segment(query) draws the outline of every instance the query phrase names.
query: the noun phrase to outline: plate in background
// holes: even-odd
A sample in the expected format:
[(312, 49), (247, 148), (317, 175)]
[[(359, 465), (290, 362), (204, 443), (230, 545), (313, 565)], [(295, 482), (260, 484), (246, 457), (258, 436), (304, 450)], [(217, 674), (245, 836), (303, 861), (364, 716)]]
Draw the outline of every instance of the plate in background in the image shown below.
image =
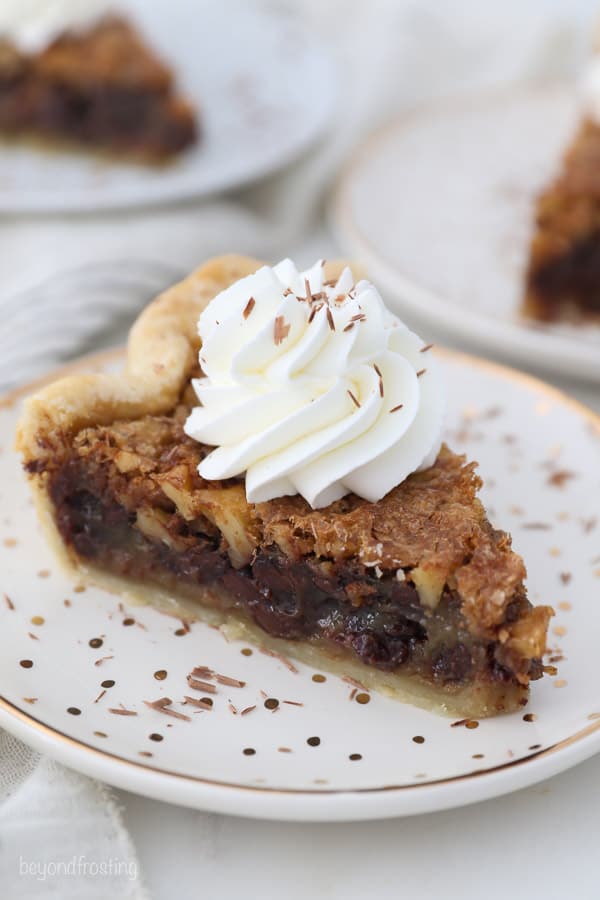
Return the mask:
[(120, 164), (80, 152), (46, 152), (23, 145), (0, 145), (0, 212), (55, 212), (95, 210), (140, 206), (200, 197), (239, 186), (271, 174), (296, 158), (312, 144), (332, 120), (336, 91), (336, 77), (330, 56), (315, 36), (296, 19), (261, 5), (231, 1), (216, 3), (205, 0), (171, 0), (167, 3), (149, 3), (144, 0), (122, 0), (114, 5), (129, 15), (173, 69), (180, 87), (198, 108), (202, 133), (199, 142), (171, 164), (155, 168), (132, 164)]
[[(339, 821), (392, 817), (449, 808), (498, 795), (537, 782), (600, 751), (600, 672), (595, 664), (600, 620), (600, 556), (598, 515), (600, 418), (540, 381), (468, 356), (443, 353), (450, 398), (448, 441), (478, 460), (485, 485), (482, 493), (492, 520), (513, 533), (514, 546), (527, 560), (531, 599), (555, 606), (549, 647), (559, 674), (534, 685), (529, 709), (468, 727), (376, 694), (359, 704), (354, 686), (330, 674), (315, 682), (313, 669), (299, 664), (290, 669), (284, 662), (223, 638), (220, 631), (198, 622), (185, 629), (179, 621), (146, 607), (122, 606), (118, 597), (91, 587), (84, 591), (60, 570), (41, 536), (16, 455), (10, 447), (23, 393), (0, 402), (0, 434), (4, 435), (0, 466), (0, 726), (72, 768), (122, 788), (171, 802), (207, 810), (271, 819)], [(218, 686), (211, 711), (199, 711), (180, 702), (187, 693), (186, 674), (199, 663), (246, 682), (244, 688)], [(72, 368), (83, 371), (114, 369), (122, 357), (113, 355), (85, 359)], [(143, 704), (165, 696), (191, 721), (169, 717)]]
[(473, 98), (436, 104), (407, 116), (378, 133), (361, 148), (342, 174), (332, 206), (332, 221), (342, 248), (363, 263), (396, 311), (427, 331), (431, 328), (482, 352), (500, 355), (523, 366), (600, 382), (600, 326), (541, 325), (524, 320), (518, 313), (536, 195), (556, 171), (562, 153), (577, 126), (579, 113), (574, 86), (556, 85), (516, 87)]

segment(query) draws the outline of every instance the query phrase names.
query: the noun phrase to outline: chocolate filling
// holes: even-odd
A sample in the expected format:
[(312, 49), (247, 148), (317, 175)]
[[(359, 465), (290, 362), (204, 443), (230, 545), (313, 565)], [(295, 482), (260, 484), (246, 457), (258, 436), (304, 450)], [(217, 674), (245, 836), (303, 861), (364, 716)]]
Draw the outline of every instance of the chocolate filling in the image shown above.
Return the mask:
[(554, 318), (565, 301), (576, 302), (583, 310), (594, 313), (600, 313), (600, 228), (573, 244), (565, 254), (542, 264), (539, 268), (529, 273), (529, 287), (543, 298), (545, 306), (549, 307), (546, 314), (548, 318)]
[(191, 116), (179, 112), (168, 96), (160, 92), (152, 93), (133, 88), (41, 81), (25, 72), (0, 81), (0, 129), (11, 134), (29, 130), (51, 137), (67, 138), (80, 143), (136, 151), (160, 157), (176, 153), (194, 141), (196, 129)]
[[(469, 633), (457, 595), (446, 588), (435, 610), (425, 610), (411, 581), (399, 581), (394, 574), (381, 577), (357, 561), (336, 563), (310, 556), (296, 560), (286, 557), (276, 546), (259, 548), (248, 566), (235, 570), (218, 533), (210, 534), (191, 529), (165, 498), (165, 513), (169, 515), (183, 549), (147, 537), (136, 526), (137, 514), (129, 512), (107, 490), (106, 474), (98, 468), (90, 472), (81, 459), (69, 459), (50, 475), (50, 493), (56, 509), (56, 523), (65, 542), (73, 547), (80, 557), (124, 576), (143, 579), (166, 587), (186, 585), (190, 597), (199, 586), (214, 586), (223, 589), (223, 596), (271, 635), (288, 639), (320, 639), (348, 649), (366, 664), (385, 670), (403, 669), (436, 683), (458, 684), (474, 677), (510, 682), (513, 676), (494, 659), (495, 643), (478, 640)], [(507, 621), (518, 618), (530, 605), (524, 595), (516, 598), (507, 610)], [(538, 663), (533, 660), (530, 675), (535, 678), (542, 674)]]

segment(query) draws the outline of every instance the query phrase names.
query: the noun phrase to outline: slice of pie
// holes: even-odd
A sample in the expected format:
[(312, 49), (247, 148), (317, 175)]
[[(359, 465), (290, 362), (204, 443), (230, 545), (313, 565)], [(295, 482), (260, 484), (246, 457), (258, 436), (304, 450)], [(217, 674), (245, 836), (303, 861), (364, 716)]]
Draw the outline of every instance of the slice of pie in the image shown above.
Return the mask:
[(545, 188), (536, 201), (535, 218), (526, 273), (525, 290), (522, 309), (525, 315), (545, 322), (562, 321), (573, 322), (600, 321), (600, 46), (584, 74), (577, 99), (582, 109), (578, 126), (561, 162), (559, 172)]
[(587, 119), (582, 123), (572, 144), (565, 155), (560, 173), (537, 200), (534, 231), (526, 276), (526, 290), (523, 307), (524, 314), (543, 321), (577, 321), (596, 318), (600, 321), (600, 125)]
[(118, 16), (106, 16), (83, 30), (66, 30), (39, 51), (24, 50), (8, 36), (0, 36), (0, 133), (6, 136), (36, 138), (74, 145), (150, 162), (159, 162), (175, 155), (196, 141), (197, 131), (194, 112), (190, 104), (177, 93), (171, 71), (146, 44), (130, 22)]
[[(233, 436), (245, 414), (243, 408), (220, 425), (229, 429), (230, 442), (216, 450), (190, 436), (203, 415), (212, 415), (207, 377), (234, 371), (214, 359), (236, 343), (251, 375), (242, 388), (248, 403), (261, 361), (239, 342), (262, 305), (259, 293), (275, 270), (261, 269), (255, 282), (242, 281), (260, 265), (247, 258), (225, 257), (213, 260), (150, 304), (131, 330), (125, 373), (75, 376), (54, 383), (27, 401), (17, 438), (42, 521), (55, 548), (76, 576), (189, 617), (191, 611), (262, 647), (353, 678), (419, 706), (461, 717), (481, 717), (514, 710), (527, 703), (529, 682), (540, 678), (550, 608), (530, 605), (524, 585), (525, 569), (507, 534), (493, 529), (476, 494), (481, 484), (473, 464), (438, 442), (433, 459), (414, 465), (411, 474), (376, 501), (336, 487), (337, 496), (307, 502), (300, 473), (309, 471), (312, 487), (337, 459), (333, 450), (320, 457), (317, 467), (290, 465), (282, 481), (281, 466), (290, 447), (277, 452), (276, 428), (268, 431), (268, 479), (264, 479), (264, 448), (256, 468), (247, 463), (247, 474), (216, 478), (205, 467), (232, 466), (232, 452), (253, 447), (264, 424), (263, 392), (254, 396), (250, 428), (237, 445)], [(291, 287), (283, 290), (282, 313), (268, 327), (255, 320), (252, 335), (272, 341), (274, 363), (267, 373), (280, 384), (293, 363), (312, 375), (311, 390), (322, 383), (330, 354), (326, 335), (335, 335), (337, 349), (353, 333), (353, 351), (363, 360), (367, 337), (382, 333), (368, 283), (350, 286), (338, 267), (326, 266), (323, 277), (333, 293), (315, 289), (311, 274), (300, 297)], [(399, 359), (393, 380), (388, 374), (389, 359), (359, 367), (349, 403), (336, 402), (333, 431), (368, 414), (371, 403), (386, 404), (372, 427), (392, 427), (411, 405), (413, 385), (427, 385), (426, 369), (435, 365), (428, 348), (398, 322), (385, 319), (396, 340), (417, 341), (418, 373)], [(213, 329), (236, 320), (228, 343), (208, 332), (201, 348), (196, 323), (204, 309)], [(320, 345), (308, 364), (305, 344), (293, 337), (297, 322), (306, 324), (303, 337)], [(339, 325), (348, 297), (370, 312), (355, 313), (342, 330)], [(268, 415), (292, 396), (278, 390), (268, 399)], [(298, 414), (315, 416), (322, 407), (316, 393)], [(300, 445), (292, 432), (299, 419), (290, 416), (285, 429), (292, 450)], [(229, 386), (215, 387), (220, 415), (227, 405)], [(424, 434), (429, 418), (416, 418), (411, 443)], [(374, 378), (373, 391), (359, 394), (362, 378)], [(378, 457), (373, 483), (387, 464), (384, 453)], [(343, 452), (360, 450), (344, 434)], [(248, 502), (251, 492), (278, 495)], [(309, 445), (302, 445), (302, 464), (310, 462)], [(394, 391), (402, 389), (406, 404), (398, 403)], [(321, 443), (330, 430), (314, 430)], [(410, 447), (404, 443), (401, 456), (406, 461)], [(221, 293), (232, 284), (238, 294)], [(370, 446), (381, 438), (372, 430)]]

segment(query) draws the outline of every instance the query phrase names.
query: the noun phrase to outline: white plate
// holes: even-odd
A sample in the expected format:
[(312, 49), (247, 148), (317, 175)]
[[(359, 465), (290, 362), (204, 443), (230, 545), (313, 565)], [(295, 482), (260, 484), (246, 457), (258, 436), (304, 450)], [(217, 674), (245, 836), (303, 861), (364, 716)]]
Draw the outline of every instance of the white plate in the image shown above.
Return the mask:
[(155, 168), (111, 162), (81, 153), (47, 153), (23, 146), (0, 145), (0, 212), (96, 210), (152, 204), (202, 196), (244, 184), (268, 175), (297, 158), (323, 131), (332, 118), (336, 92), (335, 73), (329, 56), (316, 37), (294, 18), (258, 5), (232, 1), (215, 3), (210, 0), (171, 0), (167, 3), (142, 0), (123, 0), (117, 5), (127, 11), (176, 72), (178, 83), (199, 111), (202, 134), (198, 143), (169, 166)]
[[(467, 727), (375, 694), (365, 706), (350, 699), (353, 686), (334, 676), (315, 683), (312, 669), (299, 664), (293, 673), (281, 661), (257, 652), (243, 656), (244, 643), (226, 641), (218, 630), (197, 622), (183, 635), (180, 622), (146, 607), (122, 608), (117, 597), (93, 588), (83, 592), (59, 571), (39, 532), (17, 459), (10, 446), (21, 400), (15, 398), (0, 410), (0, 429), (5, 445), (0, 460), (0, 685), (0, 725), (67, 765), (120, 787), (182, 805), (248, 816), (294, 820), (352, 820), (406, 815), (466, 804), (531, 784), (569, 767), (600, 750), (600, 672), (596, 664), (600, 616), (600, 528), (596, 527), (599, 494), (600, 418), (535, 379), (465, 356), (444, 354), (450, 397), (451, 444), (480, 460), (485, 486), (483, 494), (493, 521), (513, 532), (514, 545), (527, 559), (531, 599), (556, 606), (551, 643), (560, 660), (558, 676), (533, 685), (529, 709)], [(185, 676), (198, 663), (247, 682), (244, 688), (219, 687), (212, 711), (196, 713), (179, 702), (187, 692)], [(175, 709), (192, 714), (189, 722), (170, 718), (144, 705), (164, 695), (173, 698)], [(276, 713), (263, 706), (267, 696), (280, 701)], [(114, 715), (120, 704), (137, 716)], [(238, 711), (255, 704), (257, 708), (242, 717)], [(162, 669), (168, 674), (163, 681), (154, 676)], [(318, 736), (319, 747), (307, 742)]]
[(440, 103), (396, 122), (370, 140), (349, 164), (339, 184), (332, 209), (334, 225), (343, 247), (366, 264), (374, 280), (384, 288), (400, 313), (480, 350), (503, 356), (525, 366), (600, 381), (600, 326), (541, 326), (523, 320), (518, 313), (536, 195), (556, 171), (562, 153), (576, 127), (579, 112), (574, 87), (558, 85), (513, 88), (470, 99)]

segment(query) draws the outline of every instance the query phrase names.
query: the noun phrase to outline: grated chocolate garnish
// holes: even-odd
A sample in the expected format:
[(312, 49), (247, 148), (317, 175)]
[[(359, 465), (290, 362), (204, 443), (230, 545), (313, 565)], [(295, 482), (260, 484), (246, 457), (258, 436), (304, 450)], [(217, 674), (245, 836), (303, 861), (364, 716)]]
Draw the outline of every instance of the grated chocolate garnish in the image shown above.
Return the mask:
[(206, 666), (196, 666), (192, 669), (191, 674), (192, 676), (202, 678), (208, 678), (213, 677), (214, 673), (212, 669)]
[(192, 675), (188, 675), (186, 680), (189, 687), (195, 690), (203, 692), (212, 693), (216, 693), (217, 689), (214, 684), (197, 679), (195, 679)]
[(173, 701), (167, 697), (161, 698), (154, 701), (143, 701), (145, 705), (154, 710), (184, 721), (191, 721), (190, 717), (175, 710), (169, 708)]
[(328, 323), (330, 330), (335, 331), (335, 325), (332, 312), (330, 307), (328, 306), (327, 305), (326, 314)]
[(283, 700), (282, 702), (286, 704), (301, 707), (305, 706), (302, 702), (287, 700)]
[(456, 727), (463, 726), (470, 720), (466, 718), (452, 722), (449, 727)]
[(251, 296), (248, 301), (243, 311), (243, 319), (247, 319), (252, 312), (256, 302), (253, 296)]
[(243, 716), (251, 712), (256, 709), (256, 704), (249, 706), (241, 710), (240, 715)]
[(15, 607), (13, 602), (9, 596), (8, 594), (4, 593), (3, 596), (8, 609), (14, 612), (15, 608)]
[(547, 480), (547, 484), (554, 487), (563, 488), (568, 480), (577, 477), (575, 473), (564, 468), (563, 470), (557, 470), (548, 476)]
[(107, 691), (104, 689), (103, 689), (94, 700), (93, 702), (96, 703), (105, 695)]
[(353, 688), (349, 696), (349, 701), (353, 701), (355, 697), (358, 692), (358, 690), (357, 688)]
[(398, 411), (403, 408), (404, 404), (399, 404), (389, 410), (390, 413), (394, 413), (394, 412)]
[(309, 281), (307, 278), (304, 279), (306, 295), (306, 300), (310, 303), (314, 302), (313, 301), (313, 297), (310, 286)]
[(364, 691), (368, 691), (368, 688), (364, 684), (348, 675), (344, 675), (341, 680), (351, 685), (356, 688)]
[(206, 701), (208, 700), (195, 698), (184, 694), (184, 705), (188, 704), (203, 710), (209, 711), (213, 709), (213, 704)]
[(260, 652), (266, 655), (274, 658), (280, 661), (290, 671), (296, 675), (299, 671), (295, 665), (288, 659), (281, 654), (269, 649), (265, 648), (261, 648)]
[(351, 390), (347, 389), (347, 393), (357, 408), (360, 408), (361, 405)]
[(337, 279), (332, 278), (327, 280), (323, 281), (323, 285), (327, 287), (335, 287), (337, 283)]
[(322, 308), (322, 304), (320, 305), (313, 306), (310, 312), (308, 319), (308, 325), (312, 322), (316, 315), (318, 311)]
[(122, 707), (120, 708), (108, 708), (108, 712), (116, 715), (131, 716), (136, 716), (139, 714), (135, 711), (126, 709)]
[(290, 324), (286, 323), (284, 317), (281, 315), (275, 318), (273, 336), (275, 345), (278, 346), (288, 336), (290, 329)]
[(236, 707), (230, 702), (228, 704), (228, 708), (232, 714), (237, 715), (238, 713), (238, 711)]
[(572, 574), (569, 572), (562, 572), (559, 576), (562, 583), (566, 585), (569, 584), (572, 578)]
[(32, 639), (35, 640), (39, 640), (39, 637), (31, 632), (27, 632), (28, 636)]
[(112, 654), (107, 656), (101, 657), (94, 661), (94, 666), (99, 666), (103, 664), (103, 662), (114, 658)]
[(22, 697), (23, 701), (32, 704), (36, 703), (38, 699), (37, 697)]
[(225, 685), (241, 688), (245, 686), (246, 682), (238, 679), (216, 673), (215, 673), (214, 677), (218, 683)]
[(347, 332), (353, 328), (355, 324), (355, 323), (351, 321), (343, 328), (343, 332)]
[(434, 344), (433, 343), (429, 343), (422, 347), (419, 352), (424, 353), (428, 351), (433, 348)]
[(421, 377), (427, 371), (426, 368), (424, 368), (416, 372), (416, 377)]
[(523, 523), (522, 526), (524, 529), (531, 530), (551, 530), (552, 526), (551, 524), (540, 522), (530, 522), (528, 523)]

